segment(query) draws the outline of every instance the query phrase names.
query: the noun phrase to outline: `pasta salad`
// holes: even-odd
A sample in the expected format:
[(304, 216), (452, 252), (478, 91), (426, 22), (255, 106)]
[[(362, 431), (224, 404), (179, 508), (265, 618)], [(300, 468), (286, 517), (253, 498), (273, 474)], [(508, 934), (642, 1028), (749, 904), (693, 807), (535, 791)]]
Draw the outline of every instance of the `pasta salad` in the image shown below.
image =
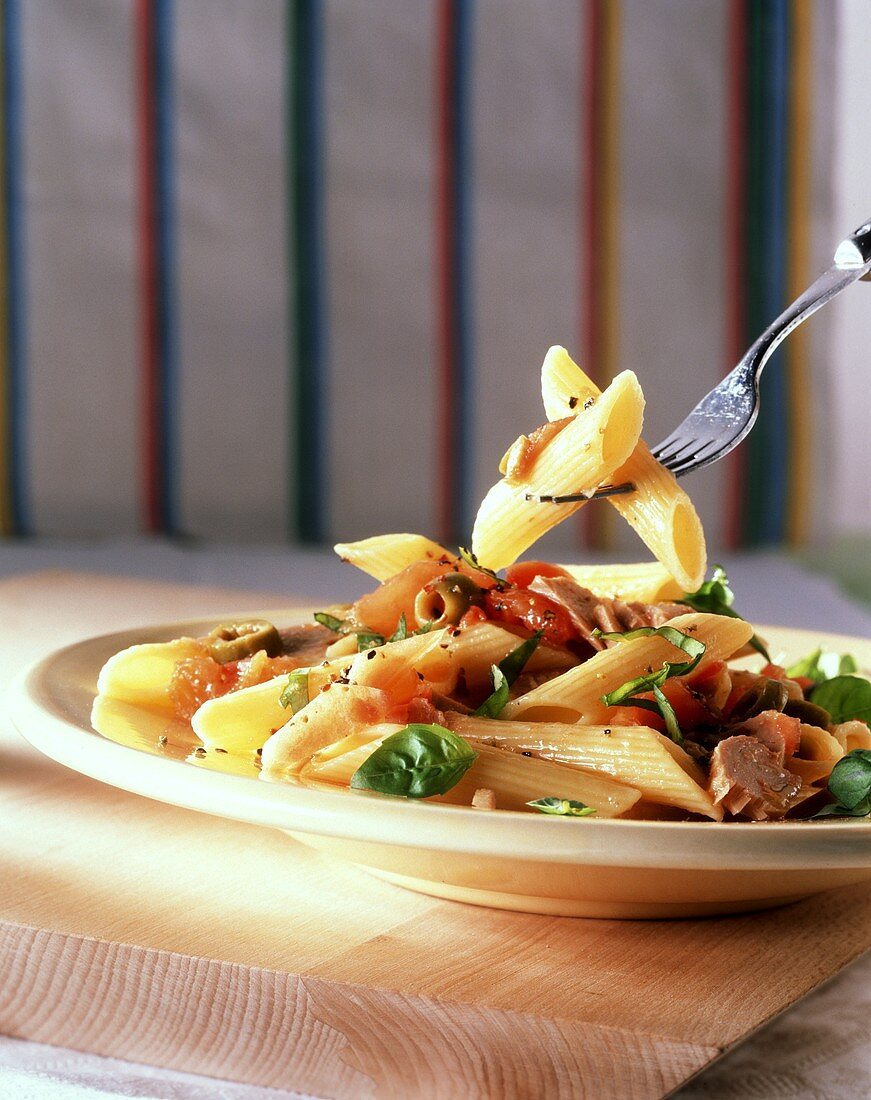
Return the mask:
[[(704, 535), (692, 502), (640, 439), (644, 402), (636, 377), (627, 370), (601, 392), (560, 347), (550, 349), (541, 371), (546, 424), (513, 442), (500, 464), (501, 478), (483, 499), (467, 549), (444, 547), (419, 534), (387, 534), (335, 547), (340, 556), (379, 583), (351, 606), (324, 608), (310, 625), (281, 630), (266, 622), (224, 624), (204, 637), (134, 646), (110, 658), (99, 676), (99, 695), (191, 723), (199, 755), (229, 754), (257, 761), (262, 778), (476, 807), (575, 817), (774, 821), (794, 817), (867, 816), (871, 807), (871, 687), (849, 655), (816, 652), (789, 666), (772, 659), (765, 642), (735, 610), (726, 574), (717, 566), (708, 580)], [(633, 491), (607, 499), (649, 546), (655, 561), (628, 565), (581, 566), (520, 559), (543, 533), (585, 505), (585, 500), (541, 504), (538, 495), (575, 496), (625, 482)]]

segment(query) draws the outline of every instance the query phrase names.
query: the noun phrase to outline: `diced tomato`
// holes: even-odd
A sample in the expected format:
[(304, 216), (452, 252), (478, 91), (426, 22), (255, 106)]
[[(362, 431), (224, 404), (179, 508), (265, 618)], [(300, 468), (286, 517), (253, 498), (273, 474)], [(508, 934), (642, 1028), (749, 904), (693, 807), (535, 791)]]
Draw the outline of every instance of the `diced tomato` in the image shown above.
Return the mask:
[(508, 567), (505, 575), (508, 582), (519, 587), (528, 587), (536, 577), (570, 577), (568, 571), (555, 564), (540, 561), (530, 560), (516, 563)]
[(771, 679), (782, 680), (787, 678), (785, 667), (771, 663), (767, 663), (761, 670), (760, 675), (764, 676)]
[(681, 678), (674, 678), (666, 681), (661, 690), (671, 705), (680, 726), (684, 730), (690, 730), (703, 726), (711, 726), (713, 717), (711, 711), (693, 690), (693, 686)]
[(618, 706), (611, 710), (611, 720), (614, 726), (647, 726), (664, 733), (666, 728), (664, 719), (659, 713), (639, 707), (630, 706), (626, 707)]
[(458, 625), (461, 630), (476, 624), (487, 620), (487, 614), (481, 607), (474, 605), (465, 612)]
[(542, 595), (517, 587), (507, 587), (501, 590), (494, 589), (485, 594), (484, 607), (490, 619), (524, 627), (531, 632), (543, 631), (543, 643), (554, 646), (563, 646), (578, 636), (567, 611)]
[(791, 678), (801, 687), (803, 693), (807, 696), (807, 693), (816, 686), (816, 682), (809, 677), (799, 676), (795, 676)]

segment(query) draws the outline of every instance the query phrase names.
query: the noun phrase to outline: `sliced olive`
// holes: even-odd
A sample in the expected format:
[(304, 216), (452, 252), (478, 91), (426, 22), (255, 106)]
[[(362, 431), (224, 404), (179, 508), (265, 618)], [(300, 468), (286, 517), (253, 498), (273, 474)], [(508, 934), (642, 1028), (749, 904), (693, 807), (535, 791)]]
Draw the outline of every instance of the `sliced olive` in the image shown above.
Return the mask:
[(745, 721), (767, 710), (782, 712), (789, 698), (788, 687), (781, 681), (765, 677), (760, 679), (746, 692), (738, 700), (729, 716), (730, 724)]
[(792, 717), (799, 718), (802, 723), (819, 727), (827, 731), (832, 725), (831, 717), (828, 711), (811, 701), (790, 699), (784, 708), (784, 713)]
[(416, 596), (414, 607), (414, 613), (420, 627), (429, 622), (441, 626), (458, 623), (470, 606), (480, 601), (482, 590), (470, 577), (461, 573), (449, 573), (425, 585)]
[(278, 630), (271, 624), (265, 621), (253, 621), (243, 623), (221, 624), (208, 634), (204, 640), (214, 660), (222, 664), (242, 659), (262, 650), (272, 657), (279, 655), (282, 651), (282, 642)]

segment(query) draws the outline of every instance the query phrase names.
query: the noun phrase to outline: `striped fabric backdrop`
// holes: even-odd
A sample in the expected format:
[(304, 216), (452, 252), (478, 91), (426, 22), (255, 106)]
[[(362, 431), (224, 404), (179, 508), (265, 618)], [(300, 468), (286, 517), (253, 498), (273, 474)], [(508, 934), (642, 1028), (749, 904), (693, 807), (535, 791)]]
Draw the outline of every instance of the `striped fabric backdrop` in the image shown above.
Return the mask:
[[(142, 532), (199, 537), (317, 542), (401, 529), (462, 540), (508, 442), (541, 419), (537, 372), (548, 345), (563, 342), (602, 384), (627, 366), (637, 371), (648, 398), (646, 437), (657, 440), (709, 389), (785, 302), (825, 263), (836, 233), (831, 216), (831, 112), (837, 48), (837, 3), (802, 0), (547, 0), (217, 0), (1, 0), (0, 154), (0, 523), (4, 535), (82, 536)], [(826, 517), (824, 495), (813, 490), (826, 463), (825, 318), (791, 341), (766, 376), (761, 423), (739, 454), (687, 482), (715, 546), (802, 541)], [(630, 549), (632, 539), (600, 504), (552, 543)]]

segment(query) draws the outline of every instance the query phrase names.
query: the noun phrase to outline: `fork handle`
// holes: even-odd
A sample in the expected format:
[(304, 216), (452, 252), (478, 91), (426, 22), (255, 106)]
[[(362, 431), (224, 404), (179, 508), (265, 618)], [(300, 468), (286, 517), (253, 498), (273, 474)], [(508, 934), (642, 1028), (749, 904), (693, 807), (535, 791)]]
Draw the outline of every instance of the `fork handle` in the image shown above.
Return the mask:
[(841, 242), (835, 253), (832, 266), (825, 272), (782, 313), (769, 325), (749, 349), (739, 364), (737, 370), (750, 376), (756, 387), (763, 369), (774, 350), (793, 330), (847, 286), (860, 279), (871, 279), (871, 219)]

